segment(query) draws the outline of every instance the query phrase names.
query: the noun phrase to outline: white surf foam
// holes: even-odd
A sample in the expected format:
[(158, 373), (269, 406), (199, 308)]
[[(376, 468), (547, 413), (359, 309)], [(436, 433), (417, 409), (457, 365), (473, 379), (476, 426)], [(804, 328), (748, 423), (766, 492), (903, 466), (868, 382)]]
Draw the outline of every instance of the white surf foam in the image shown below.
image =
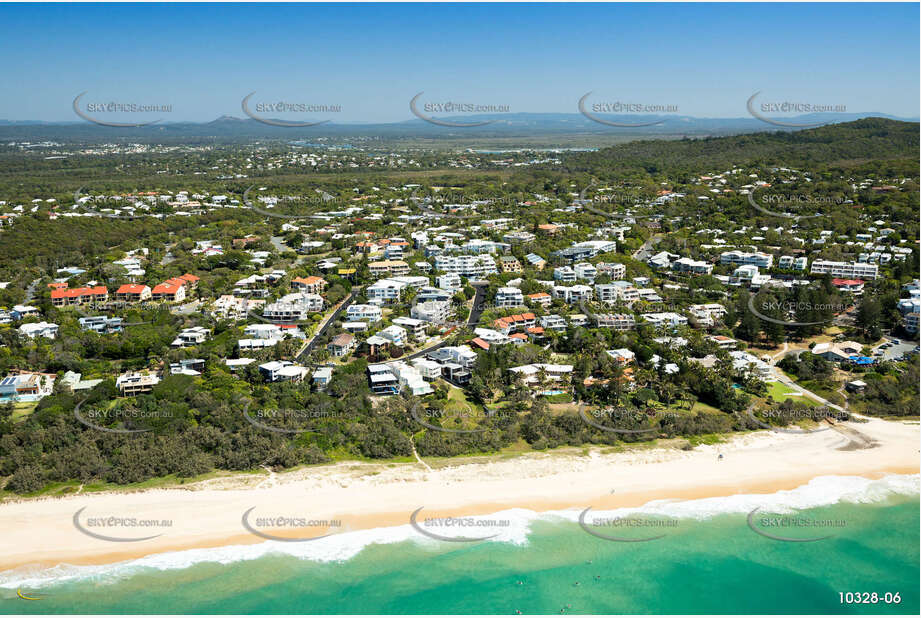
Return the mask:
[[(139, 559), (106, 565), (90, 566), (61, 565), (48, 569), (22, 568), (0, 573), (0, 588), (11, 589), (22, 587), (33, 589), (76, 580), (112, 581), (146, 570), (184, 569), (205, 562), (224, 564), (256, 559), (275, 554), (322, 562), (347, 561), (372, 544), (393, 544), (407, 541), (435, 545), (448, 543), (427, 537), (407, 524), (400, 526), (343, 532), (318, 540), (300, 543), (272, 541), (251, 545), (239, 545), (156, 554)], [(767, 512), (781, 514), (840, 503), (880, 503), (897, 495), (916, 496), (921, 492), (921, 475), (891, 475), (877, 480), (853, 476), (830, 476), (818, 477), (798, 488), (769, 494), (748, 494), (691, 500), (655, 500), (641, 507), (591, 511), (592, 516), (621, 517), (638, 514), (681, 518), (704, 519), (724, 514), (747, 513), (758, 507)], [(539, 513), (526, 509), (511, 509), (472, 518), (479, 520), (507, 521), (507, 524), (482, 527), (423, 527), (424, 512), (419, 515), (420, 527), (442, 536), (465, 537), (495, 536), (483, 542), (499, 542), (525, 545), (533, 523), (538, 520), (577, 521), (584, 508)]]

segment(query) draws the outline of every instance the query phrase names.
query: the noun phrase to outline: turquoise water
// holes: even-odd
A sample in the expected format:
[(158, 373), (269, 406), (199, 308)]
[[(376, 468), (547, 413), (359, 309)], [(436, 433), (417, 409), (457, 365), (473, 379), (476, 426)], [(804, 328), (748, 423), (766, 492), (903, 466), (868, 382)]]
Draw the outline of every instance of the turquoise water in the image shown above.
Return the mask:
[[(279, 554), (221, 564), (203, 561), (187, 568), (163, 570), (139, 569), (25, 588), (26, 593), (44, 597), (39, 602), (16, 599), (15, 588), (0, 588), (0, 613), (214, 613), (503, 614), (616, 613), (884, 613), (919, 614), (919, 503), (917, 497), (894, 496), (872, 504), (841, 503), (798, 511), (798, 515), (847, 522), (845, 527), (818, 530), (836, 536), (809, 544), (773, 541), (749, 530), (744, 513), (723, 514), (703, 519), (681, 519), (661, 540), (639, 543), (611, 542), (586, 534), (575, 521), (543, 518), (531, 521), (526, 544), (490, 542), (470, 544), (408, 541), (369, 545), (343, 562), (320, 562)], [(900, 605), (841, 605), (838, 592), (900, 592)], [(641, 532), (604, 529), (603, 534), (650, 536)], [(809, 533), (785, 531), (788, 536), (819, 536)]]

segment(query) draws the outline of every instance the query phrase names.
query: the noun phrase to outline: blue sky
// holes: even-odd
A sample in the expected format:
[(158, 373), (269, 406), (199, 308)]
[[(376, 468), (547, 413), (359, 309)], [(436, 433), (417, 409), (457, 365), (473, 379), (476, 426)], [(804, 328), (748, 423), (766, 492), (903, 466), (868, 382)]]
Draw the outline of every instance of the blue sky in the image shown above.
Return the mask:
[(835, 4), (309, 4), (305, 5), (195, 4), (148, 5), (0, 4), (0, 49), (5, 96), (0, 101), (0, 119), (78, 120), (70, 107), (75, 95), (88, 90), (85, 101), (173, 105), (165, 120), (210, 120), (225, 114), (243, 117), (240, 100), (254, 90), (254, 101), (342, 105), (333, 119), (345, 121), (399, 121), (411, 119), (408, 101), (421, 90), (425, 100), (505, 105), (513, 112), (577, 112), (577, 100), (591, 90), (592, 100), (677, 106), (681, 114), (706, 117), (745, 117), (745, 100), (759, 89), (765, 101), (794, 101), (846, 106), (848, 112), (879, 112), (917, 118), (919, 107), (919, 4)]

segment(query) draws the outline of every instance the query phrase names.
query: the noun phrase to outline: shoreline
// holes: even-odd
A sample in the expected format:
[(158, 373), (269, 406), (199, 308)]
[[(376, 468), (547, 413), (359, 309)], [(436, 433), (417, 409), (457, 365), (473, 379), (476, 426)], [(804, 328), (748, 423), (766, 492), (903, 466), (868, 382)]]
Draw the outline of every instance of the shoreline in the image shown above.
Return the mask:
[[(104, 565), (172, 552), (266, 543), (266, 539), (246, 531), (241, 519), (252, 508), (252, 521), (258, 516), (341, 520), (341, 533), (407, 525), (412, 511), (424, 507), (418, 518), (480, 516), (516, 508), (542, 513), (591, 507), (595, 509), (636, 508), (657, 500), (684, 501), (747, 494), (770, 494), (795, 489), (820, 476), (858, 476), (875, 480), (891, 474), (918, 474), (919, 426), (874, 419), (866, 423), (846, 423), (849, 429), (865, 434), (877, 444), (870, 448), (854, 448), (852, 439), (834, 429), (805, 435), (757, 431), (718, 445), (701, 445), (691, 451), (657, 448), (606, 454), (591, 446), (587, 455), (528, 454), (514, 459), (446, 466), (429, 472), (416, 463), (375, 465), (336, 464), (271, 475), (255, 488), (211, 489), (209, 480), (179, 489), (158, 489), (126, 493), (89, 494), (0, 504), (0, 573), (16, 569), (45, 569), (64, 564), (79, 566)], [(169, 528), (91, 529), (104, 536), (137, 538), (162, 533), (155, 538), (132, 542), (113, 542), (91, 537), (74, 527), (75, 512), (85, 509), (80, 518), (113, 516), (172, 522)], [(335, 531), (325, 527), (303, 526), (299, 528), (264, 529), (267, 534), (299, 538), (316, 537)]]

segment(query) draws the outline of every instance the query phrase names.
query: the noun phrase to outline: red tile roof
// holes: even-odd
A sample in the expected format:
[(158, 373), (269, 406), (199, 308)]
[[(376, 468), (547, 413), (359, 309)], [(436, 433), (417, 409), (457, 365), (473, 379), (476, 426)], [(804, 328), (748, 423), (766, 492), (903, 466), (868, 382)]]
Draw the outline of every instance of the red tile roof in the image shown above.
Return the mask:
[(484, 350), (488, 350), (491, 345), (481, 338), (477, 337), (470, 341), (474, 345)]
[(849, 286), (854, 285), (860, 285), (864, 284), (864, 280), (854, 279), (844, 279), (834, 278), (831, 283), (836, 286), (840, 286), (847, 285)]
[(125, 284), (120, 286), (116, 292), (116, 294), (138, 294), (142, 293), (147, 286), (142, 284)]
[(56, 289), (51, 291), (51, 299), (64, 298), (78, 298), (84, 296), (96, 296), (107, 295), (109, 290), (104, 286), (93, 286), (95, 287), (90, 287), (67, 289)]

